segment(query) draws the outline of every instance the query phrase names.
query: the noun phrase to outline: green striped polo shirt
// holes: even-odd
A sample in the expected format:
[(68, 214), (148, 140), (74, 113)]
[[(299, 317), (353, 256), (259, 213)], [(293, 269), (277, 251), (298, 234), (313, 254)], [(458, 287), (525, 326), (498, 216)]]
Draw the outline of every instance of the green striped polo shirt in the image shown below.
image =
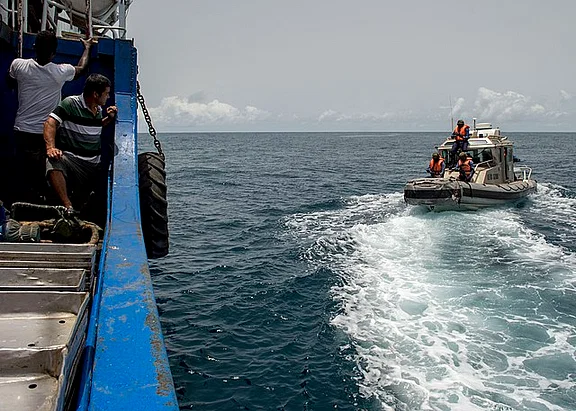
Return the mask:
[(80, 157), (84, 157), (87, 160), (98, 162), (101, 148), (102, 116), (102, 110), (100, 106), (95, 116), (89, 108), (88, 108), (84, 99), (83, 95), (65, 97), (50, 115), (53, 118), (60, 124), (56, 138), (56, 147)]

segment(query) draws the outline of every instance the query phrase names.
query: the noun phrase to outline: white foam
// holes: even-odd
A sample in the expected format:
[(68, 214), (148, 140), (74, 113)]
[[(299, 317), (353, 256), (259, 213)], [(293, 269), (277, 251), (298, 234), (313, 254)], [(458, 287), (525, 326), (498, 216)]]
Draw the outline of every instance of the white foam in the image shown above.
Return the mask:
[(568, 190), (561, 186), (549, 183), (539, 184), (537, 193), (531, 196), (533, 201), (529, 206), (530, 212), (538, 216), (541, 223), (546, 226), (555, 228), (555, 234), (558, 238), (572, 243), (576, 243), (576, 198), (567, 197), (565, 194)]
[[(293, 216), (286, 223), (293, 233), (313, 242), (304, 255), (313, 265), (327, 265), (342, 276), (342, 285), (333, 287), (332, 292), (341, 309), (331, 322), (351, 336), (356, 353), (354, 358), (363, 374), (358, 383), (362, 396), (378, 398), (386, 409), (452, 409), (456, 410), (515, 409), (563, 409), (553, 398), (555, 390), (575, 389), (575, 378), (557, 378), (542, 365), (556, 356), (574, 352), (568, 338), (576, 333), (575, 321), (568, 321), (567, 313), (555, 316), (546, 295), (576, 295), (572, 284), (576, 279), (576, 259), (567, 249), (547, 242), (544, 236), (526, 227), (514, 210), (496, 209), (473, 213), (437, 213), (419, 214), (401, 204), (401, 195), (365, 196), (352, 199), (345, 209)], [(566, 213), (574, 206), (569, 199), (565, 199)]]

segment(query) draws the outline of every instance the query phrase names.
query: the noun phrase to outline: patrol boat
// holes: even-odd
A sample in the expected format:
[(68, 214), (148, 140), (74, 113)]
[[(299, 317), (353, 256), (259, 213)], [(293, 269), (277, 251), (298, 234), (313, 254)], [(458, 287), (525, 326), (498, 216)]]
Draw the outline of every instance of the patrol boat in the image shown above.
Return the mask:
[(449, 138), (438, 147), (439, 154), (448, 163), (443, 178), (419, 178), (408, 181), (404, 189), (404, 199), (408, 204), (425, 206), (431, 210), (472, 210), (524, 200), (530, 194), (535, 192), (537, 188), (537, 183), (531, 176), (533, 171), (529, 166), (516, 166), (513, 150), (513, 142), (501, 134), (498, 127), (494, 128), (490, 123), (477, 123), (474, 119), (474, 125), (469, 140), (467, 154), (474, 164), (474, 174), (469, 182), (459, 180), (459, 171), (453, 170), (458, 160), (456, 154), (451, 154), (451, 149), (454, 142), (454, 138)]
[[(4, 77), (15, 57), (32, 58), (36, 32), (53, 29), (59, 38), (55, 62), (76, 64), (83, 50), (79, 37), (97, 37), (97, 44), (92, 47), (88, 71), (103, 74), (113, 82), (109, 104), (118, 106), (117, 122), (102, 134), (103, 141), (115, 141), (116, 149), (111, 158), (103, 208), (105, 215), (99, 231), (94, 224), (82, 223), (92, 232), (86, 242), (53, 241), (44, 237), (45, 233), (64, 235), (72, 220), (55, 205), (22, 203), (18, 198), (7, 199), (12, 195), (6, 186), (18, 184), (16, 172), (12, 169), (14, 140), (13, 127), (18, 103), (17, 94), (0, 80), (0, 198), (11, 213), (6, 222), (4, 207), (0, 206), (0, 269), (0, 410), (21, 411), (179, 410), (161, 329), (147, 259), (167, 254), (166, 196), (164, 157), (150, 122), (147, 122), (158, 152), (137, 154), (137, 102), (144, 103), (137, 81), (137, 51), (132, 40), (126, 38), (126, 19), (131, 0), (0, 0), (0, 71)], [(78, 79), (67, 83), (62, 90), (63, 97), (81, 94), (87, 73)], [(144, 116), (149, 120), (148, 112), (143, 105)]]

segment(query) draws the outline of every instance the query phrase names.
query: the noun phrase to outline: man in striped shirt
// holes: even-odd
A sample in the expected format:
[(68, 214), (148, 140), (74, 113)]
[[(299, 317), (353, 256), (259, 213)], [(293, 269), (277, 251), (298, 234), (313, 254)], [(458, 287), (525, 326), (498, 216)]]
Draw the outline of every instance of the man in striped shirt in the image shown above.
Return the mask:
[(16, 148), (15, 165), (14, 169), (18, 178), (15, 200), (42, 204), (46, 191), (45, 169), (46, 159), (46, 152), (43, 137), (43, 125), (49, 114), (61, 102), (61, 89), (65, 82), (77, 79), (87, 70), (91, 47), (94, 43), (93, 39), (81, 40), (84, 45), (84, 51), (77, 67), (69, 64), (56, 64), (52, 62), (56, 54), (58, 42), (56, 34), (51, 31), (43, 31), (37, 34), (33, 46), (37, 57), (28, 59), (15, 58), (12, 62), (6, 79), (9, 87), (18, 89), (18, 106), (14, 126), (14, 136)]
[(64, 207), (73, 215), (74, 211), (69, 195), (70, 190), (85, 190), (94, 186), (100, 170), (101, 136), (102, 128), (112, 122), (116, 116), (117, 110), (116, 106), (111, 106), (106, 109), (106, 117), (103, 117), (102, 109), (109, 97), (111, 84), (108, 78), (99, 74), (91, 74), (86, 81), (82, 95), (70, 96), (64, 99), (50, 115), (44, 124), (44, 137), (47, 152), (46, 173), (48, 180)]

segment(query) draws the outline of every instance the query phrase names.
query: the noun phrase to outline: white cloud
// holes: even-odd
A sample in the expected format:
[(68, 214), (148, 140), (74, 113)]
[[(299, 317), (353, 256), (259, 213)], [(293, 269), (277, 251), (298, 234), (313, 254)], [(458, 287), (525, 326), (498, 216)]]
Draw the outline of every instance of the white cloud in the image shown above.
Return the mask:
[(457, 117), (462, 111), (465, 105), (466, 100), (464, 98), (460, 97), (456, 99), (452, 108), (452, 115)]
[(409, 117), (410, 112), (395, 112), (373, 113), (372, 112), (366, 113), (342, 113), (330, 109), (323, 112), (317, 119), (318, 122), (333, 122), (340, 123), (344, 122), (359, 123), (375, 123), (384, 121), (397, 120)]
[[(449, 128), (448, 107), (432, 107), (427, 110), (416, 111), (408, 109), (400, 109), (393, 111), (342, 112), (331, 109), (325, 110), (318, 115), (309, 115), (305, 116), (292, 113), (275, 113), (249, 105), (239, 108), (216, 99), (208, 100), (202, 91), (187, 97), (175, 96), (163, 98), (159, 106), (149, 109), (155, 126), (162, 131), (225, 130), (252, 131), (291, 130), (313, 131), (346, 130), (376, 130), (380, 131), (417, 130), (429, 131), (434, 130), (445, 130)], [(452, 102), (452, 119), (462, 118), (469, 122), (474, 116), (480, 121), (487, 121), (507, 129), (515, 129), (519, 126), (525, 129), (569, 129), (573, 127), (572, 114), (574, 114), (576, 101), (571, 94), (563, 90), (553, 99), (539, 101), (514, 91), (496, 91), (480, 86), (475, 99), (455, 98)], [(145, 124), (140, 115), (139, 122), (141, 131), (145, 130)]]
[(499, 92), (481, 86), (478, 90), (473, 110), (469, 113), (471, 117), (476, 117), (480, 120), (493, 121), (500, 123), (508, 122), (531, 121), (548, 121), (561, 117), (564, 113), (551, 109), (545, 107), (544, 104), (533, 101), (531, 98), (519, 93), (513, 91)]
[(333, 110), (330, 109), (325, 111), (318, 117), (318, 121), (321, 122), (325, 121), (329, 121), (337, 119), (340, 114), (337, 112)]
[(561, 101), (562, 100), (564, 101), (571, 100), (573, 97), (574, 96), (564, 90), (560, 90)]
[(215, 99), (209, 102), (201, 102), (198, 96), (192, 96), (188, 98), (177, 96), (163, 98), (159, 106), (150, 109), (151, 116), (156, 124), (160, 127), (165, 126), (176, 127), (216, 125), (234, 125), (252, 123), (264, 120), (270, 117), (270, 113), (264, 110), (251, 106), (246, 106), (243, 108), (238, 108)]

